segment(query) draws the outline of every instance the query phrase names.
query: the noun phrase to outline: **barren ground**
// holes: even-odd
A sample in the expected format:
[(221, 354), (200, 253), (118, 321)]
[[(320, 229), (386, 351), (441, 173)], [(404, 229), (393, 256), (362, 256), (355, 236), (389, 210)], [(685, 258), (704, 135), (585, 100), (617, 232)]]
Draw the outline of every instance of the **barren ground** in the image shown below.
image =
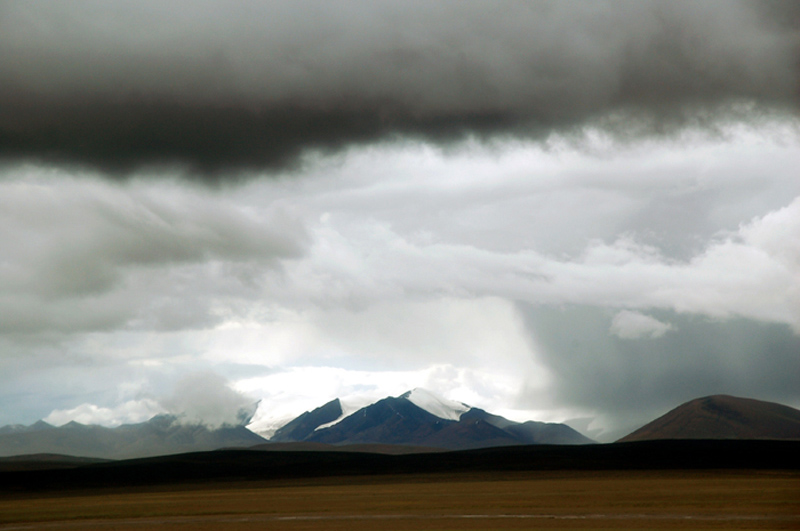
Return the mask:
[(346, 530), (570, 529), (800, 529), (800, 471), (587, 471), (539, 472), (497, 474), (441, 474), (301, 480), (134, 489), (6, 495), (0, 498), (0, 529), (68, 529), (243, 530), (268, 529), (285, 530)]

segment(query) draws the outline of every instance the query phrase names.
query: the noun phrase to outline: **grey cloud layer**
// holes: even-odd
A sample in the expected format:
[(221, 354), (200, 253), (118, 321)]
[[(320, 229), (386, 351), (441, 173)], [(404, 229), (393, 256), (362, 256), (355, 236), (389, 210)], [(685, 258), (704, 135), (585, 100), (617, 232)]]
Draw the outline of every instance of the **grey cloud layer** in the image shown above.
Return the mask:
[[(747, 319), (713, 320), (694, 315), (683, 315), (657, 310), (654, 315), (673, 325), (673, 330), (657, 337), (641, 338), (622, 338), (608, 332), (616, 314), (606, 309), (586, 306), (543, 307), (520, 303), (519, 307), (537, 347), (537, 351), (554, 378), (546, 399), (563, 405), (567, 404), (604, 414), (612, 439), (623, 435), (681, 403), (697, 397), (720, 393), (754, 397), (796, 404), (798, 397), (795, 375), (800, 371), (800, 337), (785, 326), (757, 322)], [(534, 404), (543, 397), (531, 393), (528, 399)]]
[(34, 177), (3, 181), (0, 197), (0, 319), (0, 334), (32, 334), (48, 331), (73, 332), (135, 327), (170, 329), (209, 325), (215, 318), (204, 301), (234, 294), (243, 297), (254, 290), (248, 284), (248, 268), (277, 268), (279, 259), (298, 257), (303, 250), (304, 231), (277, 215), (252, 215), (241, 208), (208, 195), (184, 190), (179, 194), (168, 186), (156, 189), (133, 186), (125, 188), (88, 180), (71, 179), (62, 175), (54, 184)]
[(8, 161), (29, 159), (94, 166), (117, 174), (153, 165), (173, 165), (212, 177), (224, 170), (279, 167), (296, 162), (305, 149), (327, 150), (404, 135), (445, 142), (471, 134), (539, 136), (597, 122), (622, 135), (659, 132), (690, 123), (715, 122), (718, 118), (751, 116), (770, 108), (797, 113), (800, 54), (797, 2), (690, 1), (590, 2), (224, 2), (60, 2), (38, 0), (0, 4), (0, 106), (0, 157)]
[[(800, 213), (800, 189), (794, 170), (797, 156), (791, 148), (770, 147), (746, 135), (732, 146), (699, 146), (625, 153), (604, 158), (559, 156), (552, 169), (533, 152), (485, 163), (480, 157), (451, 158), (445, 170), (416, 150), (421, 163), (393, 157), (386, 150), (379, 160), (398, 174), (363, 170), (363, 183), (355, 177), (377, 157), (345, 165), (342, 175), (322, 171), (318, 183), (325, 182), (323, 174), (339, 183), (338, 190), (303, 188), (297, 199), (320, 220), (309, 227), (312, 242), (305, 260), (287, 271), (292, 289), (276, 288), (272, 297), (290, 304), (305, 297), (315, 304), (359, 308), (380, 300), (436, 296), (495, 296), (544, 304), (585, 304), (624, 309), (665, 308), (723, 318), (733, 316), (785, 323), (800, 331), (800, 262), (797, 255)], [(786, 137), (787, 146), (796, 145), (796, 135)]]

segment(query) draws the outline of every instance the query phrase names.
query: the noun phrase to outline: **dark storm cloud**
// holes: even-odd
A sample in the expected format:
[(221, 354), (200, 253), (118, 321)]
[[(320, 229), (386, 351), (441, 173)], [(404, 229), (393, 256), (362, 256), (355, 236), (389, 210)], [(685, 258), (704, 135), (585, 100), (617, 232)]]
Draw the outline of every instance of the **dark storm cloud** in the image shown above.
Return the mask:
[(684, 315), (666, 311), (647, 312), (649, 317), (671, 327), (658, 333), (620, 334), (615, 329), (616, 311), (586, 306), (538, 307), (521, 304), (520, 309), (536, 346), (539, 358), (553, 375), (552, 399), (559, 403), (605, 413), (612, 432), (605, 437), (618, 438), (687, 400), (713, 394), (728, 394), (792, 404), (800, 402), (795, 375), (800, 372), (800, 337), (785, 325), (743, 319), (715, 320), (696, 315)]
[(0, 158), (7, 161), (30, 160), (95, 167), (117, 175), (152, 166), (176, 167), (213, 178), (224, 171), (287, 167), (308, 149), (335, 150), (351, 144), (373, 142), (405, 136), (447, 143), (469, 135), (542, 137), (552, 132), (571, 132), (587, 124), (602, 125), (621, 135), (660, 133), (683, 125), (716, 123), (719, 119), (752, 117), (766, 109), (797, 113), (799, 56), (797, 2), (645, 2), (288, 2), (130, 2), (32, 0), (0, 3)]

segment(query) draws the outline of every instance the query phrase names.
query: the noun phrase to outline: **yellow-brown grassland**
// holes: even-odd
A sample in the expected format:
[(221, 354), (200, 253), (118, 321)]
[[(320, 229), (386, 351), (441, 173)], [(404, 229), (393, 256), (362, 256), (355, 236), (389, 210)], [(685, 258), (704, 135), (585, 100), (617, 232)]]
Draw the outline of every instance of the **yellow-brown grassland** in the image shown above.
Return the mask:
[(334, 530), (593, 529), (800, 529), (800, 471), (691, 471), (671, 470), (667, 471), (547, 471), (461, 474), (453, 473), (309, 479), (136, 488), (8, 494), (0, 496), (0, 530), (61, 529), (249, 530), (262, 529), (289, 530)]

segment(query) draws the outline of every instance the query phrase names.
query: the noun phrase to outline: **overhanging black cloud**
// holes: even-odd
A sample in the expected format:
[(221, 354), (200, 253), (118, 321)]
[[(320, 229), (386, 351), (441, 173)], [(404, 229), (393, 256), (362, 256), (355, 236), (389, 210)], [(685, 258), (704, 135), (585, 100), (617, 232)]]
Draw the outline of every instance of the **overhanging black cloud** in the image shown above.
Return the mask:
[(290, 166), (306, 148), (333, 151), (354, 143), (363, 143), (388, 138), (394, 135), (417, 136), (442, 142), (459, 139), (471, 133), (489, 134), (508, 131), (520, 118), (495, 111), (439, 116), (414, 117), (413, 113), (375, 104), (345, 105), (323, 108), (292, 102), (282, 102), (254, 110), (240, 107), (213, 104), (193, 105), (167, 101), (130, 101), (119, 103), (100, 100), (73, 102), (36, 102), (13, 110), (9, 121), (20, 125), (5, 128), (0, 137), (3, 159), (34, 159), (57, 164), (85, 164), (110, 173), (124, 174), (141, 167), (173, 165), (213, 178), (223, 170), (250, 170)]
[(592, 123), (623, 135), (630, 129), (645, 135), (691, 124), (728, 118), (733, 108), (751, 118), (766, 110), (797, 114), (800, 103), (800, 23), (790, 15), (799, 2), (634, 2), (609, 4), (572, 2), (339, 2), (335, 3), (207, 2), (95, 2), (88, 0), (65, 3), (34, 0), (0, 5), (0, 153), (0, 160), (83, 165), (120, 176), (148, 166), (174, 165), (212, 180), (236, 170), (278, 169), (292, 165), (308, 149), (335, 150), (354, 144), (409, 137), (445, 143), (470, 135), (543, 137), (552, 132), (570, 132)]

